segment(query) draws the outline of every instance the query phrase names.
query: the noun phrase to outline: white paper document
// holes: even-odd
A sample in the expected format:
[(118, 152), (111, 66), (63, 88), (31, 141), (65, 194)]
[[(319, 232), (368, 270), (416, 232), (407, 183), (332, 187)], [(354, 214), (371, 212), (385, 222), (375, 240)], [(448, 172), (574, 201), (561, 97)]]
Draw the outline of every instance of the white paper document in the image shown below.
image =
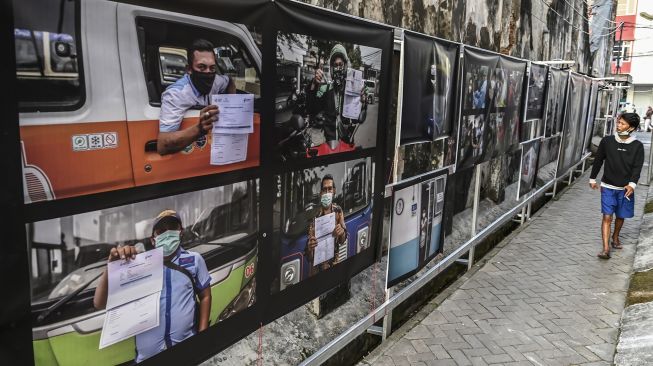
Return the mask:
[(211, 96), (211, 103), (219, 107), (218, 121), (213, 124), (213, 133), (234, 134), (240, 134), (253, 133), (254, 98), (254, 94), (220, 94)]
[(347, 71), (347, 75), (346, 79), (345, 90), (346, 94), (356, 95), (360, 96), (361, 91), (363, 88), (362, 71), (349, 68)]
[(332, 234), (335, 229), (335, 223), (336, 219), (335, 212), (315, 218), (315, 237), (319, 240), (324, 236), (328, 235), (332, 235)]
[(160, 291), (139, 299), (122, 305), (106, 311), (100, 340), (99, 349), (102, 349), (146, 331), (159, 326), (159, 307)]
[(108, 263), (108, 295), (106, 308), (111, 309), (117, 306), (125, 304), (144, 297), (153, 293), (157, 293), (162, 290), (163, 278), (163, 253), (161, 248), (156, 249), (137, 254), (135, 258), (128, 261), (119, 260)]
[(314, 254), (313, 266), (318, 265), (334, 257), (334, 237), (331, 235), (327, 235), (322, 238), (318, 239), (317, 245), (315, 249)]
[(245, 161), (247, 157), (248, 140), (249, 134), (222, 134), (214, 133), (212, 137), (210, 160), (210, 165), (224, 165), (238, 162)]
[(344, 97), (344, 103), (342, 116), (346, 118), (357, 119), (360, 117), (361, 107), (362, 109), (361, 97), (359, 94), (355, 95), (345, 94)]

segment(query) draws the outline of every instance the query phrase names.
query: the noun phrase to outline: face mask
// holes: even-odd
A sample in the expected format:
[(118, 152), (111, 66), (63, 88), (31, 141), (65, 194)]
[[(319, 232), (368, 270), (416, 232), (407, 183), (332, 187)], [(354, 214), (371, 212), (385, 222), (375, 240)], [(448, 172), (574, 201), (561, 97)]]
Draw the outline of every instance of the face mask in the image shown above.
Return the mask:
[(214, 73), (205, 73), (194, 71), (190, 74), (191, 80), (195, 88), (199, 91), (201, 95), (205, 95), (209, 94), (213, 86), (214, 81), (216, 74)]
[(326, 208), (330, 206), (332, 202), (333, 194), (334, 193), (326, 193), (321, 195), (321, 203), (324, 208)]
[(620, 136), (628, 136), (630, 135), (632, 131), (626, 130), (624, 131), (618, 132), (616, 133)]
[(172, 255), (177, 249), (180, 243), (180, 231), (174, 230), (169, 230), (162, 233), (155, 237), (155, 248), (163, 248), (163, 255), (166, 256)]
[(337, 68), (333, 68), (333, 72), (332, 75), (334, 86), (339, 89), (343, 88), (344, 87), (345, 81), (346, 76), (344, 67), (339, 67)]

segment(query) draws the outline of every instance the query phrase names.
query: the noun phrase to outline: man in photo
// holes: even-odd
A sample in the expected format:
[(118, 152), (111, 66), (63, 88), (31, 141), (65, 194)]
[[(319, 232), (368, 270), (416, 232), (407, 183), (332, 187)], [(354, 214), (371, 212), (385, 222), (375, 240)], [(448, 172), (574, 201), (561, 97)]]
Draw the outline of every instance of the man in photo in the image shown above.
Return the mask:
[[(135, 335), (136, 351), (136, 362), (141, 362), (206, 329), (209, 325), (209, 318), (211, 306), (211, 279), (204, 260), (200, 254), (187, 251), (180, 246), (183, 230), (182, 221), (174, 210), (164, 210), (156, 218), (153, 225), (151, 240), (155, 247), (163, 249), (164, 261), (163, 287), (160, 295), (159, 326), (139, 334)], [(108, 293), (108, 283), (107, 270), (101, 276), (94, 295), (94, 305), (96, 309), (104, 309), (107, 303)], [(136, 247), (127, 245), (112, 248), (107, 262), (132, 259), (137, 255)]]
[[(210, 99), (212, 94), (236, 93), (235, 83), (229, 76), (217, 74), (217, 68), (215, 48), (211, 42), (203, 39), (196, 39), (187, 50), (188, 65), (187, 74), (168, 87), (162, 94), (159, 124), (159, 132), (157, 142), (157, 151), (162, 155), (174, 153), (182, 150), (192, 143), (212, 130), (213, 124), (218, 120), (219, 108), (215, 105), (211, 105)], [(196, 106), (204, 106), (200, 112), (198, 124), (180, 130), (180, 128), (185, 112)]]
[(601, 206), (603, 215), (601, 228), (603, 245), (603, 251), (598, 254), (598, 258), (610, 259), (610, 235), (611, 223), (613, 214), (616, 216), (611, 246), (615, 249), (623, 249), (618, 236), (626, 218), (634, 217), (634, 207), (635, 199), (634, 190), (639, 179), (644, 160), (644, 149), (643, 144), (630, 134), (638, 128), (640, 121), (639, 115), (633, 113), (623, 113), (618, 120), (615, 135), (603, 137), (599, 145), (590, 176), (590, 188), (599, 189), (595, 179), (604, 164), (604, 171), (600, 186), (601, 192)]
[(311, 220), (308, 231), (308, 241), (305, 254), (309, 262), (310, 267), (309, 276), (313, 275), (329, 268), (337, 263), (339, 250), (340, 246), (347, 245), (347, 241), (348, 235), (345, 223), (343, 210), (336, 204), (332, 201), (336, 194), (334, 179), (332, 175), (326, 174), (321, 180), (320, 203), (319, 211), (315, 217), (319, 217), (333, 213), (335, 213), (335, 228), (332, 234), (334, 238), (334, 252), (332, 258), (317, 265), (313, 265), (315, 250), (318, 245), (318, 239), (315, 235), (315, 220)]
[(342, 115), (344, 107), (346, 76), (350, 62), (345, 47), (340, 44), (335, 44), (331, 50), (329, 58), (330, 73), (332, 81), (327, 84), (325, 74), (321, 69), (317, 69), (311, 83), (307, 86), (306, 93), (307, 98), (306, 103), (308, 113), (314, 120), (322, 119), (325, 139), (332, 151), (337, 149), (340, 140), (350, 145), (354, 145), (354, 134), (358, 125), (363, 122), (366, 108), (366, 88), (364, 84), (360, 92), (361, 104), (361, 113), (358, 119), (346, 118)]

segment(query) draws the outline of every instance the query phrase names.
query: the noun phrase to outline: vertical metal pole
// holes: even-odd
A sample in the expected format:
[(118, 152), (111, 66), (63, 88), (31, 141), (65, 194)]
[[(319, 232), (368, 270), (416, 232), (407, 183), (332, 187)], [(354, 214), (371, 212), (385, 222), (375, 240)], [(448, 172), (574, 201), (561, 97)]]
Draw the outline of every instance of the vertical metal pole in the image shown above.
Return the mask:
[(393, 165), (393, 177), (392, 182), (396, 183), (398, 179), (398, 155), (400, 144), (402, 118), (403, 98), (404, 54), (404, 34), (403, 30), (398, 30), (399, 34), (399, 40), (395, 39), (395, 42), (400, 43), (400, 55), (399, 76), (398, 89), (397, 112), (396, 120), (395, 141), (393, 148), (394, 152)]
[[(385, 314), (383, 319), (383, 323), (382, 328), (383, 326), (382, 335), (382, 342), (384, 342), (391, 333), (392, 329), (392, 310), (391, 310)], [(385, 302), (388, 302), (389, 300), (392, 296), (392, 288), (390, 288), (386, 290)]]
[[(477, 231), (477, 227), (478, 211), (480, 199), (481, 167), (480, 165), (476, 165), (474, 193), (474, 198), (472, 216), (472, 227), (471, 234), (472, 232), (472, 237), (476, 235)], [(468, 253), (468, 269), (472, 269), (474, 258), (475, 246), (471, 246), (471, 247)]]

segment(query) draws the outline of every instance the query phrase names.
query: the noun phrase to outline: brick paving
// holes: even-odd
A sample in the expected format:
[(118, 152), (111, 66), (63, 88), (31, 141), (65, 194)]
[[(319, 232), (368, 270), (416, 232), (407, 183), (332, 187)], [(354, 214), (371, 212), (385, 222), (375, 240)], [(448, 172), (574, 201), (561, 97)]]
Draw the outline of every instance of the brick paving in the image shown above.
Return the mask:
[(460, 279), (453, 287), (459, 286), (443, 301), (436, 298), (419, 321), (410, 321), (391, 335), (388, 340), (362, 361), (364, 365), (611, 365), (614, 355), (620, 319), (624, 304), (647, 187), (638, 187), (635, 218), (627, 220), (622, 230), (621, 240), (625, 249), (613, 252), (612, 260), (604, 261), (595, 256), (600, 250), (600, 194), (587, 188), (588, 172), (557, 199), (551, 202), (517, 233), (489, 253), (487, 262), (473, 273)]

